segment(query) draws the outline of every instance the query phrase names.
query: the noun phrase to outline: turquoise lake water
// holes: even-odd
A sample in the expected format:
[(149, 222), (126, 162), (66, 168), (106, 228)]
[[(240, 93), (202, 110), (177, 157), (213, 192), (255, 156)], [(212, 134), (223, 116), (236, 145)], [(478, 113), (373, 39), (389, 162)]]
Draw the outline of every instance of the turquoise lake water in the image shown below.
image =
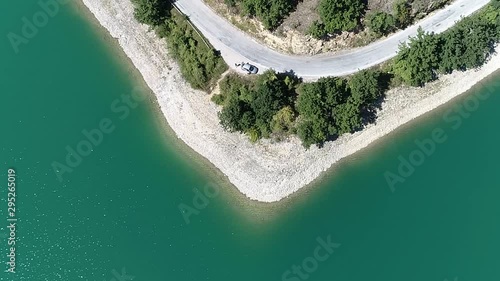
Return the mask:
[[(500, 120), (500, 76), (496, 75), (483, 82), (468, 94), (398, 130), (370, 147), (341, 162), (312, 186), (279, 203), (265, 204), (248, 201), (225, 181), (219, 173), (177, 141), (159, 113), (158, 106), (137, 73), (103, 31), (90, 21), (74, 6), (66, 5), (15, 52), (7, 35), (22, 32), (23, 17), (31, 18), (41, 9), (37, 2), (8, 0), (0, 2), (0, 85), (2, 100), (0, 107), (1, 132), (0, 139), (0, 230), (3, 271), (8, 269), (7, 175), (9, 167), (16, 170), (16, 239), (16, 273), (0, 272), (0, 280), (89, 280), (256, 281), (288, 280), (339, 281), (500, 281), (500, 147), (500, 134), (496, 120)], [(67, 148), (86, 152), (70, 171), (55, 173), (53, 163), (66, 163)], [(218, 194), (206, 202), (194, 202), (196, 190), (203, 192), (206, 186), (216, 187)], [(178, 207), (206, 203), (187, 223)], [(81, 143), (89, 140), (83, 133), (97, 130), (106, 131), (90, 148)], [(388, 172), (401, 177), (392, 189), (386, 178)], [(144, 101), (128, 104), (124, 99), (137, 92)], [(406, 160), (414, 167), (397, 170)], [(431, 141), (433, 132), (440, 133), (439, 142)], [(428, 151), (424, 151), (416, 142), (426, 143)]]

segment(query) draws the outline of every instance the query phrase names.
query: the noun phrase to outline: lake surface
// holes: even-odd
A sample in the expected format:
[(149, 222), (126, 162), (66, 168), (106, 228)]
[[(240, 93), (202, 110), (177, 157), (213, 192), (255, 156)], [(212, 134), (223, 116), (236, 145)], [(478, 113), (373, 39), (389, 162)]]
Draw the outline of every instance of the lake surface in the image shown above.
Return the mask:
[[(500, 280), (500, 163), (500, 134), (498, 123), (500, 119), (500, 76), (496, 75), (475, 88), (466, 98), (460, 98), (412, 123), (341, 163), (316, 183), (288, 199), (275, 204), (264, 204), (248, 201), (223, 179), (221, 175), (177, 140), (166, 126), (153, 98), (128, 62), (102, 30), (83, 16), (75, 6), (66, 5), (15, 52), (7, 36), (11, 32), (22, 34), (23, 17), (30, 19), (41, 9), (37, 1), (8, 1), (0, 2), (0, 85), (2, 101), (0, 105), (0, 199), (2, 263), (7, 270), (7, 169), (15, 168), (17, 184), (16, 274), (0, 272), (0, 280), (53, 280), (220, 281), (325, 280), (354, 281), (496, 281)], [(431, 140), (436, 129), (440, 133), (439, 142)], [(399, 181), (387, 182), (388, 172)], [(68, 149), (77, 151), (71, 155), (67, 162)], [(212, 198), (200, 199), (206, 191)]]

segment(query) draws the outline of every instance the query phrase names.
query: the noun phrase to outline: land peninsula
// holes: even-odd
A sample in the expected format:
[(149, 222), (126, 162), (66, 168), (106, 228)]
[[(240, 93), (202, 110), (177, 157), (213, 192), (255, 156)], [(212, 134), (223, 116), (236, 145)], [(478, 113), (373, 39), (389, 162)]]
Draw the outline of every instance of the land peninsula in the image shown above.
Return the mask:
[[(209, 42), (194, 30), (190, 31), (184, 17), (169, 12), (151, 15), (147, 5), (138, 8), (129, 0), (82, 0), (101, 24), (119, 43), (155, 94), (167, 121), (181, 140), (220, 169), (239, 190), (251, 199), (267, 202), (279, 201), (310, 183), (339, 160), (356, 152), (405, 123), (443, 104), (466, 91), (499, 68), (500, 58), (494, 51), (499, 38), (498, 6), (489, 6), (451, 31), (437, 35), (416, 30), (419, 23), (403, 31), (412, 30), (418, 35), (407, 45), (401, 46), (398, 56), (388, 64), (356, 74), (350, 78), (327, 77), (315, 82), (304, 82), (299, 73), (277, 68), (256, 79), (241, 80), (225, 73), (223, 80), (228, 87), (217, 87), (219, 77), (228, 67), (221, 61), (221, 54), (231, 67), (232, 62), (241, 60), (241, 55), (203, 29), (198, 27)], [(230, 106), (237, 108), (227, 115), (236, 120), (239, 114), (255, 114), (254, 118), (249, 118), (246, 127), (234, 122), (224, 122), (222, 113)], [(258, 102), (232, 89), (233, 82), (245, 84), (238, 87), (249, 93), (262, 93), (269, 98)], [(461, 45), (456, 42), (471, 25), (477, 27), (470, 40)], [(292, 112), (290, 118), (272, 119), (287, 106)], [(366, 75), (372, 83), (354, 83), (356, 75)], [(372, 93), (355, 102), (351, 97), (356, 93)], [(326, 102), (321, 94), (328, 91), (335, 102)], [(136, 18), (146, 23), (159, 16), (161, 21), (149, 22), (154, 28), (138, 22)], [(325, 75), (313, 72), (307, 80), (336, 74)], [(363, 69), (382, 63), (368, 61)], [(309, 98), (301, 98), (307, 91), (320, 94), (311, 94)], [(212, 45), (221, 46), (220, 53), (212, 49)], [(367, 109), (374, 116), (366, 121)], [(340, 111), (339, 104), (343, 104), (341, 117), (335, 114)], [(159, 0), (149, 0), (149, 4), (159, 3)], [(278, 88), (283, 95), (273, 95)], [(266, 85), (263, 90), (259, 88), (258, 83)], [(282, 97), (286, 97), (288, 104), (282, 103)], [(451, 46), (462, 46), (458, 50)], [(216, 92), (210, 96), (206, 92)], [(467, 51), (465, 60), (463, 50)]]

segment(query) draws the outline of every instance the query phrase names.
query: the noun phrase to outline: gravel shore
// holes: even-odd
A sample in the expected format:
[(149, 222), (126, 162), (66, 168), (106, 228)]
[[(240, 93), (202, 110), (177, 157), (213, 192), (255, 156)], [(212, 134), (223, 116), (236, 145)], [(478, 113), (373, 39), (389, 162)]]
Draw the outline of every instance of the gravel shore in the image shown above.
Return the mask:
[(377, 122), (354, 134), (343, 136), (320, 149), (313, 147), (306, 151), (296, 137), (280, 143), (275, 143), (265, 140), (257, 144), (250, 143), (246, 136), (227, 132), (220, 126), (217, 114), (218, 109), (206, 93), (194, 90), (184, 81), (176, 64), (168, 55), (166, 43), (157, 37), (145, 26), (138, 23), (133, 16), (133, 7), (130, 0), (82, 0), (85, 5), (102, 25), (119, 43), (125, 53), (142, 75), (147, 84), (156, 95), (158, 102), (167, 121), (178, 137), (199, 154), (206, 158), (225, 174), (231, 183), (250, 199), (266, 202), (278, 201), (290, 195), (311, 182), (339, 160), (356, 152), (402, 125), (460, 95), (500, 68), (500, 56), (495, 55), (488, 64), (476, 71), (458, 72), (443, 77), (438, 81), (423, 88), (399, 88), (389, 91), (378, 115)]

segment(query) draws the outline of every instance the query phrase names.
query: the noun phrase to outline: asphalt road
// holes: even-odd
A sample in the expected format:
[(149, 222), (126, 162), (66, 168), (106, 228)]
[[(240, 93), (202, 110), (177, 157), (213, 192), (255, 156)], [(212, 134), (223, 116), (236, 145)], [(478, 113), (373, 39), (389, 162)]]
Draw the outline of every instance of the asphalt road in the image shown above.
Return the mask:
[(407, 41), (409, 37), (416, 35), (419, 25), (426, 31), (440, 33), (451, 27), (460, 19), (473, 13), (489, 3), (489, 0), (457, 0), (450, 5), (406, 29), (367, 46), (333, 54), (323, 54), (312, 56), (298, 56), (279, 53), (261, 44), (248, 35), (238, 29), (226, 20), (218, 15), (201, 0), (176, 0), (176, 5), (204, 35), (216, 49), (218, 49), (229, 66), (234, 67), (234, 63), (245, 61), (256, 65), (262, 70), (270, 68), (280, 71), (287, 71), (292, 70), (299, 76), (307, 80), (313, 80), (327, 76), (341, 76), (351, 74), (378, 64), (390, 59), (396, 55), (400, 43)]

